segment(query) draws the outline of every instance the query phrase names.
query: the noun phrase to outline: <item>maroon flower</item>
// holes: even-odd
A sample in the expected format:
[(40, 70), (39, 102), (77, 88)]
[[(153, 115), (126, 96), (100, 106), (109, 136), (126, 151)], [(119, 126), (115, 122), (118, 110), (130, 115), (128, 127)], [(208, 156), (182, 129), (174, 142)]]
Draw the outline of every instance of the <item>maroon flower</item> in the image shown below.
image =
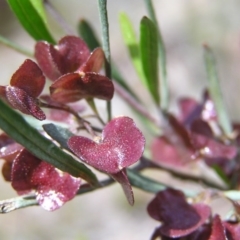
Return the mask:
[(182, 167), (188, 163), (195, 159), (195, 150), (192, 144), (191, 139), (187, 130), (182, 123), (181, 123), (172, 115), (168, 113), (168, 119), (171, 132), (165, 134), (154, 139), (151, 146), (152, 157), (155, 162), (166, 165), (173, 168), (177, 168)]
[(58, 45), (54, 46), (53, 45), (43, 41), (38, 42), (35, 47), (35, 57), (40, 67), (44, 73), (50, 80), (54, 81), (63, 75), (69, 73), (77, 71), (86, 61), (89, 56), (90, 56), (90, 52), (86, 44), (83, 40), (78, 37), (74, 36), (66, 36), (59, 41)]
[(55, 81), (50, 87), (51, 98), (59, 102), (64, 103), (74, 102), (82, 99), (93, 98), (98, 98), (104, 100), (111, 100), (113, 96), (114, 89), (113, 84), (107, 77), (91, 72), (81, 73), (71, 73), (64, 75)]
[(11, 181), (13, 187), (20, 195), (36, 191), (36, 198), (39, 204), (45, 209), (51, 211), (55, 210), (62, 206), (66, 202), (70, 200), (74, 197), (80, 186), (81, 180), (78, 178), (73, 177), (67, 173), (62, 172), (58, 170), (48, 163), (41, 160), (34, 156), (29, 152), (22, 146), (10, 138), (4, 133), (0, 135), (0, 158), (4, 159), (5, 162), (2, 168), (2, 174), (6, 181)]
[(37, 98), (43, 90), (45, 83), (45, 78), (42, 73), (42, 72), (36, 63), (29, 59), (27, 59), (19, 68), (13, 75), (10, 81), (10, 85), (6, 86), (0, 86), (0, 97), (8, 103), (12, 107), (22, 112), (23, 113), (31, 115), (40, 120), (44, 120), (46, 118), (44, 112), (39, 108)]
[(36, 198), (39, 204), (46, 210), (51, 211), (55, 210), (59, 208), (66, 202), (72, 199), (76, 194), (80, 186), (81, 180), (78, 178), (73, 177), (67, 173), (62, 172), (58, 170), (51, 165), (41, 160), (34, 156), (24, 148), (17, 156), (14, 160), (11, 171), (11, 180), (13, 188), (20, 194), (25, 194), (34, 191), (36, 192)]
[(116, 173), (138, 161), (143, 153), (145, 141), (142, 134), (135, 125), (132, 119), (125, 117), (120, 117), (112, 119), (103, 129), (101, 140), (100, 138), (97, 142), (93, 141), (85, 137), (79, 136), (74, 136), (69, 139), (68, 144), (71, 150), (82, 160), (88, 164), (101, 171), (106, 172), (111, 174)]
[(198, 102), (194, 99), (190, 98), (183, 98), (178, 101), (181, 112), (180, 115), (180, 119), (183, 124), (188, 128), (189, 128), (193, 121), (197, 119), (201, 119), (208, 122), (212, 121), (217, 122), (217, 115), (214, 104), (207, 91), (205, 91), (203, 95), (203, 97), (202, 102)]
[(210, 207), (204, 204), (193, 204), (191, 205), (187, 203), (184, 196), (182, 192), (177, 190), (172, 189), (168, 189), (158, 193), (155, 197), (149, 204), (147, 208), (149, 215), (154, 219), (162, 222), (161, 226), (155, 231), (154, 236), (165, 236), (170, 238), (176, 238), (180, 237), (185, 236), (193, 232), (206, 222), (210, 214)]
[(240, 224), (235, 222), (222, 221), (219, 215), (215, 215), (212, 220), (209, 224), (205, 225), (205, 228), (200, 228), (196, 231), (188, 236), (187, 240), (200, 240), (204, 239), (209, 240), (239, 240), (240, 238)]
[[(178, 240), (239, 240), (240, 238), (240, 224), (236, 222), (226, 221), (222, 221), (219, 215), (215, 215), (211, 220), (209, 223), (206, 223), (198, 227), (195, 231), (190, 234), (177, 238)], [(163, 240), (172, 240), (176, 239), (176, 237), (168, 237), (161, 233), (161, 227), (157, 228), (152, 236), (151, 240), (157, 239), (159, 236)]]
[(193, 122), (191, 126), (191, 134), (190, 132), (191, 137), (192, 145), (193, 143), (195, 149), (201, 151), (201, 155), (206, 158), (224, 158), (230, 160), (234, 158), (237, 154), (238, 150), (236, 146), (228, 144), (225, 144), (219, 140), (216, 139), (208, 123), (200, 119), (198, 119)]
[(44, 73), (54, 82), (50, 87), (51, 97), (55, 100), (63, 103), (74, 102), (86, 98), (97, 98), (105, 100), (112, 100), (114, 89), (112, 82), (106, 77), (98, 74), (104, 61), (104, 54), (101, 48), (97, 48), (90, 54), (89, 50), (83, 40), (74, 36), (66, 36), (60, 40), (58, 45), (54, 46), (45, 42), (37, 42), (35, 50), (35, 56)]
[(85, 137), (79, 136), (75, 136), (71, 137), (68, 141), (68, 145), (71, 150), (83, 161), (97, 169), (101, 171), (109, 174), (122, 185), (124, 189), (130, 203), (133, 204), (133, 200), (131, 187), (126, 175), (125, 168), (131, 165), (140, 159), (144, 149), (145, 140), (142, 134), (136, 126), (132, 119), (125, 117), (119, 117), (112, 120), (107, 124), (103, 130), (101, 139), (98, 139), (97, 142), (91, 140)]
[[(237, 145), (233, 141), (224, 142), (221, 133), (221, 129), (217, 121), (217, 117), (213, 102), (206, 92), (202, 103), (198, 103), (194, 100), (185, 98), (180, 101), (181, 116), (180, 121), (175, 117), (169, 114), (168, 116), (168, 120), (171, 131), (166, 131), (163, 136), (155, 138), (151, 146), (153, 160), (161, 164), (166, 164), (173, 168), (177, 168), (186, 166), (186, 164), (192, 162), (192, 160), (202, 160), (210, 166), (219, 166), (227, 176), (230, 176), (233, 172), (236, 165), (235, 159), (238, 151)], [(216, 133), (216, 128), (220, 131)]]
[(19, 151), (23, 149), (23, 146), (20, 145), (10, 138), (4, 133), (0, 134), (0, 159), (4, 159), (5, 161), (2, 167), (2, 174), (5, 180), (7, 181), (11, 181), (11, 171), (12, 163), (15, 158), (19, 152)]

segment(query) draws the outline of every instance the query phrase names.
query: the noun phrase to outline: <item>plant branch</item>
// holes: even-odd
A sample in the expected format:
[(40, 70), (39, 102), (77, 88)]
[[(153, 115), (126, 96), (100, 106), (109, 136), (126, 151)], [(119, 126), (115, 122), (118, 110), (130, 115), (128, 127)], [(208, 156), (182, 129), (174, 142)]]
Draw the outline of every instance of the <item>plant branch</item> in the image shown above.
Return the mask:
[(27, 207), (34, 206), (38, 205), (38, 203), (36, 199), (34, 194), (28, 195), (30, 194), (26, 195), (25, 195), (9, 199), (0, 201), (0, 213), (8, 213), (15, 210)]
[(70, 24), (69, 25), (60, 13), (59, 13), (51, 3), (50, 1), (46, 0), (44, 0), (44, 4), (46, 9), (48, 12), (62, 28), (65, 32), (66, 34), (71, 35), (76, 35), (76, 33)]
[[(107, 0), (98, 0), (99, 12), (101, 25), (102, 33), (102, 45), (105, 56), (105, 69), (106, 75), (110, 80), (111, 78), (111, 61), (110, 52), (109, 33), (109, 28), (107, 10)], [(108, 117), (108, 121), (110, 121), (112, 117), (111, 108), (111, 101), (107, 101), (107, 107)]]
[(143, 116), (150, 120), (152, 122), (158, 127), (160, 127), (160, 124), (158, 120), (151, 115), (149, 113), (146, 108), (139, 103), (139, 101), (138, 101), (127, 92), (124, 88), (120, 86), (120, 84), (114, 81), (115, 82), (113, 82), (116, 93), (124, 99), (129, 105)]
[[(139, 168), (138, 164), (137, 166), (132, 168), (133, 169), (127, 169), (127, 172), (129, 180), (132, 186), (150, 193), (156, 193), (160, 191), (164, 190), (169, 187), (167, 184), (161, 183), (150, 178), (142, 175), (137, 172), (143, 170), (143, 168)], [(14, 198), (4, 200), (0, 201), (0, 213), (6, 213), (19, 209), (31, 206), (35, 206), (39, 204), (38, 203), (35, 198), (35, 195), (31, 194), (32, 195), (25, 195)], [(94, 187), (89, 184), (83, 184), (77, 193), (77, 195), (81, 195), (87, 193), (104, 188), (105, 187), (109, 186), (115, 182), (112, 178), (108, 178), (106, 179), (101, 181), (100, 184)], [(177, 189), (179, 189), (185, 193), (186, 197), (192, 197), (197, 196), (198, 192), (193, 191), (182, 188), (182, 189), (177, 187)]]
[(33, 58), (33, 53), (27, 50), (15, 43), (4, 37), (0, 35), (0, 43), (1, 43), (10, 48), (28, 57)]
[(92, 110), (95, 114), (95, 116), (104, 127), (106, 125), (102, 118), (101, 117), (98, 110), (96, 106), (93, 98), (88, 98), (90, 99), (86, 99), (87, 103), (88, 103)]
[(95, 137), (96, 135), (90, 123), (79, 116), (79, 114), (73, 110), (73, 109), (66, 105), (62, 105), (60, 106), (54, 105), (47, 103), (41, 102), (39, 99), (39, 106), (42, 107), (54, 109), (56, 109), (68, 112), (72, 114), (72, 115), (76, 117), (77, 121), (86, 129), (88, 133), (90, 133), (92, 137)]
[[(0, 201), (0, 213), (8, 213), (15, 210), (32, 206), (36, 206), (39, 205), (36, 199), (36, 198), (35, 194), (26, 194), (28, 195), (24, 195), (17, 197)], [(94, 187), (88, 184), (83, 184), (77, 193), (77, 195), (80, 195), (91, 192), (92, 191), (103, 188), (112, 184), (115, 182), (113, 179), (109, 178), (108, 179), (101, 181), (98, 187)]]
[(188, 172), (179, 170), (180, 169), (175, 169), (160, 163), (157, 164), (143, 156), (142, 156), (138, 164), (135, 168), (137, 171), (141, 171), (145, 169), (150, 168), (160, 169), (165, 171), (169, 173), (173, 176), (181, 179), (182, 180), (187, 180), (198, 183), (202, 183), (209, 187), (215, 188), (221, 190), (227, 190), (223, 186), (218, 184), (218, 183), (211, 181), (210, 180), (203, 177), (194, 175)]

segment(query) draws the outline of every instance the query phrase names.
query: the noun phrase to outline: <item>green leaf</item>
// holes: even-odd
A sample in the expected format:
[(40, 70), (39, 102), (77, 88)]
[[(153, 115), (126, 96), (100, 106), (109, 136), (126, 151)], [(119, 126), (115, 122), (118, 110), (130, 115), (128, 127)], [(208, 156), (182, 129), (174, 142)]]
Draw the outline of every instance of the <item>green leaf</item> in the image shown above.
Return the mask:
[(43, 2), (43, 0), (29, 0), (29, 1), (37, 12), (39, 16), (40, 16), (42, 20), (45, 24), (46, 26), (47, 24), (47, 20), (44, 7)]
[(8, 3), (22, 25), (29, 34), (37, 41), (42, 40), (48, 41), (50, 43), (55, 43), (55, 42), (48, 30), (46, 26), (47, 21), (46, 18), (42, 0), (7, 0)]
[(212, 166), (212, 167), (217, 174), (223, 181), (227, 186), (230, 186), (230, 182), (228, 178), (220, 166), (215, 164), (215, 165)]
[(145, 17), (143, 17), (140, 23), (140, 44), (141, 58), (143, 70), (147, 81), (147, 87), (155, 102), (158, 106), (160, 100), (158, 88), (159, 88), (158, 77), (158, 37), (157, 30), (155, 25), (149, 18)]
[(62, 150), (58, 147), (51, 141), (42, 135), (34, 128), (27, 123), (22, 116), (8, 106), (0, 100), (0, 128), (8, 135), (17, 142), (19, 143), (32, 153), (34, 155), (40, 159), (49, 163), (62, 171), (67, 172), (76, 177), (82, 178), (94, 185), (98, 184), (96, 177), (90, 169), (89, 169), (83, 164), (74, 159), (73, 157)]
[(210, 48), (206, 45), (204, 47), (205, 63), (207, 72), (207, 76), (209, 88), (210, 95), (213, 101), (216, 108), (219, 123), (222, 128), (224, 132), (227, 136), (230, 136), (232, 132), (232, 125), (225, 107), (223, 100), (220, 84), (217, 73), (216, 69), (214, 56)]
[(160, 191), (166, 190), (167, 186), (158, 182), (154, 180), (144, 176), (133, 170), (129, 169), (127, 169), (127, 174), (131, 184), (133, 186), (143, 190), (147, 192), (156, 193)]
[(74, 136), (75, 135), (66, 128), (60, 127), (62, 126), (55, 125), (52, 123), (48, 123), (50, 124), (45, 124), (42, 126), (46, 133), (54, 140), (59, 143), (61, 147), (69, 151), (70, 151), (69, 146), (68, 148), (67, 142), (70, 137)]
[(91, 26), (87, 21), (83, 20), (81, 20), (78, 25), (78, 30), (80, 35), (87, 44), (90, 50), (93, 50), (101, 45), (99, 40), (98, 40), (94, 31)]
[(159, 64), (160, 70), (159, 68), (160, 76), (160, 84), (159, 82), (160, 88), (160, 102), (161, 110), (167, 112), (167, 111), (169, 104), (169, 93), (167, 76), (166, 57), (166, 53), (164, 43), (158, 23), (155, 12), (155, 9), (152, 3), (152, 0), (145, 0), (145, 2), (150, 18), (156, 26), (158, 34), (158, 38), (159, 56)]
[[(127, 174), (130, 182), (132, 186), (138, 188), (147, 192), (156, 193), (160, 191), (162, 191), (171, 186), (161, 183), (143, 175), (131, 169), (127, 169)], [(188, 197), (194, 197), (199, 193), (193, 190), (189, 190), (185, 188), (178, 188)], [(176, 189), (178, 189), (177, 187)]]
[(147, 86), (147, 81), (144, 74), (142, 66), (141, 58), (140, 57), (140, 53), (138, 41), (134, 31), (134, 29), (130, 20), (126, 14), (125, 13), (121, 13), (119, 16), (119, 20), (122, 34), (124, 42), (128, 49), (129, 54), (131, 58), (133, 64), (138, 75), (145, 86)]

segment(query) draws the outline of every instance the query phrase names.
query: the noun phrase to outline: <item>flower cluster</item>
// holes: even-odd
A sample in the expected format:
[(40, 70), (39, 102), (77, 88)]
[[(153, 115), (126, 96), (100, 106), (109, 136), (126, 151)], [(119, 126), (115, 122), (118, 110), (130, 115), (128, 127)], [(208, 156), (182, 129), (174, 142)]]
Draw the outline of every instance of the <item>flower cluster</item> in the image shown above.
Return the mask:
[(237, 221), (233, 222), (229, 221), (222, 221), (219, 215), (214, 215), (211, 219), (210, 216), (211, 212), (209, 206), (201, 203), (194, 204), (190, 204), (186, 202), (185, 197), (181, 191), (170, 189), (166, 190), (158, 193), (155, 197), (149, 204), (147, 209), (150, 216), (156, 220), (161, 221), (161, 226), (156, 229), (153, 234), (151, 239), (153, 240), (159, 238), (166, 240), (175, 239), (184, 240), (182, 239), (191, 240), (212, 240), (229, 239), (236, 240), (240, 238), (240, 225)]
[[(185, 98), (180, 100), (179, 103), (181, 111), (181, 114), (178, 118), (170, 114), (168, 116), (169, 128), (165, 134), (155, 139), (152, 144), (152, 151), (153, 159), (158, 163), (166, 164), (173, 168), (182, 168), (187, 167), (189, 163), (200, 161), (203, 161), (210, 166), (216, 165), (229, 177), (237, 170), (238, 144), (237, 137), (239, 133), (237, 128), (235, 128), (235, 135), (232, 139), (226, 136), (219, 125), (214, 105), (208, 94), (205, 92), (202, 103), (197, 103), (194, 99)], [(169, 132), (173, 133), (169, 138)]]
[[(116, 67), (111, 67), (106, 1), (99, 1), (99, 9), (102, 28), (103, 52), (92, 29), (85, 20), (80, 22), (79, 32), (87, 42), (76, 36), (65, 36), (56, 43), (49, 32), (43, 12), (45, 3), (54, 14), (54, 9), (48, 1), (43, 1), (43, 6), (34, 4), (30, 1), (7, 1), (24, 27), (37, 41), (31, 59), (26, 59), (12, 76), (7, 86), (0, 86), (0, 157), (3, 161), (2, 168), (3, 177), (21, 197), (0, 201), (0, 214), (27, 206), (38, 205), (48, 211), (54, 211), (78, 195), (96, 190), (116, 182), (120, 184), (130, 205), (134, 204), (133, 186), (155, 194), (146, 209), (150, 217), (159, 222), (151, 237), (152, 240), (158, 239), (167, 240), (240, 240), (240, 124), (231, 123), (226, 115), (217, 84), (217, 77), (213, 55), (210, 48), (204, 43), (206, 69), (209, 80), (209, 94), (206, 90), (200, 102), (190, 98), (179, 99), (179, 113), (174, 115), (168, 111), (169, 101), (168, 97), (166, 55), (151, 0), (146, 2), (149, 13), (154, 19), (144, 16), (140, 22), (139, 42), (137, 41), (130, 21), (125, 14), (121, 14), (120, 21), (124, 39), (132, 62), (139, 78), (152, 98), (158, 116), (153, 116), (147, 108), (151, 109), (128, 85)], [(155, 135), (152, 142), (147, 142), (133, 120), (126, 116), (112, 117), (111, 101), (115, 91), (135, 110), (140, 114), (140, 118)], [(158, 181), (149, 172), (142, 172), (151, 168), (163, 170), (174, 179), (187, 180), (200, 185), (197, 191), (188, 188), (182, 183), (173, 185), (171, 181), (166, 183), (165, 179)], [(211, 205), (215, 198), (227, 200), (231, 205), (231, 213), (225, 216), (213, 210)], [(94, 99), (106, 100), (107, 121), (103, 118)], [(143, 156), (145, 144), (150, 147)], [(106, 77), (101, 69), (105, 63)], [(96, 171), (102, 173), (98, 179), (95, 174)], [(113, 84), (112, 77), (119, 83)], [(91, 111), (82, 113), (89, 107)], [(10, 45), (19, 51), (27, 52)], [(21, 111), (19, 115), (15, 110)], [(65, 24), (61, 21), (63, 28)]]
[(66, 202), (72, 199), (76, 194), (79, 188), (81, 183), (81, 179), (73, 177), (67, 173), (62, 172), (56, 169), (51, 165), (39, 159), (33, 155), (27, 150), (17, 143), (12, 140), (5, 134), (1, 134), (0, 137), (0, 158), (5, 160), (2, 170), (3, 175), (6, 181), (11, 181), (12, 186), (20, 195), (35, 192), (38, 203), (46, 210), (51, 211), (58, 209), (60, 207)]
[[(112, 81), (105, 76), (98, 74), (104, 62), (104, 54), (101, 48), (97, 48), (91, 53), (83, 40), (74, 36), (66, 36), (59, 41), (58, 45), (54, 46), (46, 42), (37, 42), (35, 50), (36, 63), (28, 58), (13, 75), (9, 86), (0, 86), (0, 97), (13, 108), (18, 110), (25, 114), (31, 115), (39, 120), (43, 120), (47, 117), (40, 107), (48, 107), (53, 108), (49, 115), (49, 120), (61, 121), (69, 125), (68, 118), (71, 113), (83, 121), (79, 114), (82, 110), (81, 105), (70, 106), (71, 103), (83, 99), (89, 100), (96, 98), (107, 100), (112, 100), (114, 89)], [(130, 204), (134, 202), (132, 189), (126, 173), (126, 168), (139, 160), (144, 150), (145, 140), (142, 134), (135, 125), (132, 119), (125, 117), (119, 117), (113, 119), (103, 127), (101, 136), (97, 137), (88, 121), (86, 129), (92, 133), (94, 140), (79, 136), (74, 136), (72, 132), (63, 142), (65, 149), (76, 155), (82, 161), (100, 171), (106, 173), (121, 184)], [(74, 177), (67, 173), (63, 172), (41, 159), (37, 158), (28, 150), (3, 133), (0, 137), (0, 158), (5, 160), (2, 170), (3, 175), (6, 180), (10, 182), (19, 195), (35, 192), (38, 203), (45, 209), (51, 211), (57, 209), (75, 196), (80, 187), (81, 179)], [(45, 85), (45, 76), (53, 82), (50, 86), (50, 95), (40, 95)], [(79, 127), (77, 121), (73, 126)], [(46, 132), (46, 126), (42, 126)], [(63, 114), (65, 110), (69, 111)]]
[[(240, 134), (238, 124), (233, 124), (234, 133), (230, 136), (226, 135), (220, 126), (214, 104), (207, 92), (205, 92), (201, 104), (190, 98), (184, 98), (179, 101), (180, 110), (180, 116), (175, 116), (171, 114), (167, 114), (168, 126), (163, 134), (154, 139), (151, 147), (153, 159), (157, 165), (166, 166), (174, 171), (185, 170), (189, 171), (194, 164), (203, 163), (215, 170), (219, 177), (223, 179), (225, 183), (230, 185), (233, 178), (236, 189), (240, 186), (239, 172), (239, 155), (238, 153), (239, 143), (238, 139)], [(150, 216), (156, 220), (160, 221), (161, 225), (154, 232), (151, 239), (157, 239), (159, 236), (162, 239), (176, 239), (199, 240), (204, 239), (208, 240), (219, 239), (229, 239), (236, 240), (240, 238), (239, 230), (240, 228), (238, 217), (228, 218), (224, 220), (217, 214), (211, 214), (211, 208), (205, 203), (201, 203), (201, 199), (194, 198), (191, 200), (199, 202), (191, 205), (186, 201), (186, 197), (182, 191), (171, 189), (170, 188), (156, 194), (155, 198), (150, 202), (147, 209)], [(238, 215), (238, 202), (228, 199), (232, 203)]]
[(43, 90), (45, 83), (45, 74), (50, 80), (54, 81), (50, 87), (50, 96), (52, 101), (56, 101), (58, 103), (64, 103), (75, 102), (82, 99), (97, 98), (105, 100), (112, 100), (114, 89), (112, 81), (108, 78), (102, 75), (98, 74), (104, 61), (104, 54), (101, 48), (97, 48), (91, 53), (82, 39), (74, 36), (67, 36), (60, 40), (58, 45), (54, 46), (46, 42), (39, 42), (36, 44), (35, 55), (38, 65), (28, 58), (13, 75), (8, 86), (0, 86), (0, 97), (4, 100), (12, 107), (22, 112), (22, 113), (31, 115), (40, 120), (44, 120), (46, 117), (40, 106), (39, 96)]
[(74, 102), (84, 98), (97, 98), (105, 100), (111, 100), (113, 96), (114, 88), (111, 80), (102, 75), (98, 74), (104, 61), (104, 54), (101, 48), (96, 48), (91, 54), (85, 42), (79, 38), (74, 36), (66, 36), (59, 41), (58, 45), (54, 46), (46, 42), (37, 42), (35, 49), (35, 56), (40, 67), (47, 77), (54, 82), (50, 87), (51, 98), (62, 103)]

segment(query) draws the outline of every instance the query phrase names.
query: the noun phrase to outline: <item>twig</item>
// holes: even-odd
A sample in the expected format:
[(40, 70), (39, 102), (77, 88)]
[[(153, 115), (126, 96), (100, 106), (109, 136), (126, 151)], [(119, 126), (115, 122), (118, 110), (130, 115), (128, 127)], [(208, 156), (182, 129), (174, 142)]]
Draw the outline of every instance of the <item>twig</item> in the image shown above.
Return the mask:
[(93, 98), (88, 98), (90, 99), (86, 99), (87, 103), (88, 103), (92, 110), (95, 114), (95, 116), (104, 127), (106, 125), (102, 118), (101, 117), (98, 110), (96, 106)]
[(131, 106), (138, 112), (142, 115), (144, 116), (152, 122), (158, 127), (160, 127), (160, 124), (158, 120), (153, 117), (153, 116), (149, 114), (149, 110), (148, 112), (144, 106), (143, 106), (134, 98), (122, 87), (115, 81), (113, 82), (116, 93), (120, 96)]
[(31, 58), (33, 58), (33, 53), (27, 50), (15, 43), (6, 38), (4, 38), (4, 37), (0, 35), (0, 43), (1, 43), (10, 48), (22, 54)]
[(0, 213), (6, 213), (19, 209), (31, 206), (35, 206), (39, 204), (38, 203), (36, 200), (35, 195), (31, 194), (32, 195), (27, 194), (29, 195), (25, 195), (14, 198), (9, 199), (0, 201)]
[(182, 180), (188, 180), (194, 182), (200, 183), (204, 183), (207, 186), (221, 190), (226, 190), (224, 187), (215, 182), (213, 182), (200, 176), (196, 176), (192, 174), (185, 171), (177, 170), (179, 169), (174, 169), (168, 166), (158, 163), (157, 164), (143, 156), (136, 167), (134, 168), (138, 171), (141, 171), (145, 169), (150, 168), (160, 169), (165, 171), (169, 173), (175, 177), (179, 178)]
[[(36, 206), (39, 205), (34, 194), (27, 194), (29, 195), (24, 195), (17, 197), (0, 201), (0, 213), (8, 213), (15, 210), (32, 206)], [(109, 178), (108, 179), (101, 181), (99, 187), (93, 187), (88, 184), (83, 184), (77, 194), (77, 195), (81, 195), (95, 190), (103, 188), (110, 185), (115, 182), (113, 179)]]
[(76, 35), (76, 33), (70, 24), (68, 24), (61, 14), (57, 11), (51, 3), (50, 1), (46, 0), (44, 0), (44, 4), (46, 9), (48, 12), (62, 28), (65, 32), (66, 34), (71, 35)]
[(45, 103), (39, 100), (39, 106), (42, 107), (48, 108), (61, 110), (64, 111), (71, 113), (72, 115), (76, 117), (77, 121), (86, 129), (88, 133), (90, 133), (92, 137), (95, 137), (96, 135), (90, 123), (79, 116), (79, 114), (73, 110), (73, 109), (66, 105), (62, 105), (60, 106), (54, 105), (47, 103)]
[[(137, 165), (131, 169), (127, 169), (128, 178), (132, 186), (145, 191), (153, 193), (164, 190), (169, 187), (167, 184), (156, 181), (148, 177), (139, 174), (139, 172), (152, 165), (152, 162), (142, 157), (141, 163)], [(30, 206), (39, 205), (35, 198), (35, 195), (30, 195), (25, 195), (14, 198), (4, 200), (0, 202), (0, 213), (7, 213), (12, 211)], [(81, 195), (87, 193), (104, 188), (116, 182), (112, 178), (108, 178), (101, 181), (97, 187), (94, 187), (87, 183), (82, 185), (76, 195)], [(183, 192), (188, 197), (194, 197), (199, 193), (194, 191), (183, 188), (175, 187)]]

